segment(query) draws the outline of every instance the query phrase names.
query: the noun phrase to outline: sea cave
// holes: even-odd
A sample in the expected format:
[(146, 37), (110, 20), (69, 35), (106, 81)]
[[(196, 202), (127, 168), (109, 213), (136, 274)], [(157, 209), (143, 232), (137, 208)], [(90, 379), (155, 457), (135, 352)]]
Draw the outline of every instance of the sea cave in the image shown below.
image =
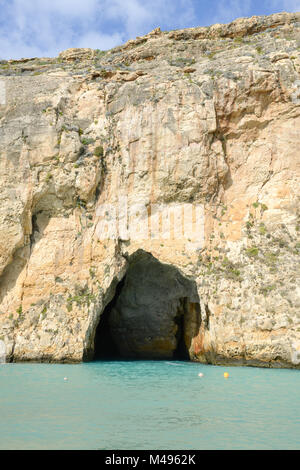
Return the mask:
[(193, 336), (199, 331), (201, 321), (199, 300), (195, 282), (183, 276), (178, 269), (173, 266), (162, 263), (149, 253), (140, 250), (130, 257), (128, 268), (125, 275), (116, 287), (114, 297), (105, 308), (100, 317), (95, 333), (93, 360), (149, 359), (190, 360), (189, 352)]

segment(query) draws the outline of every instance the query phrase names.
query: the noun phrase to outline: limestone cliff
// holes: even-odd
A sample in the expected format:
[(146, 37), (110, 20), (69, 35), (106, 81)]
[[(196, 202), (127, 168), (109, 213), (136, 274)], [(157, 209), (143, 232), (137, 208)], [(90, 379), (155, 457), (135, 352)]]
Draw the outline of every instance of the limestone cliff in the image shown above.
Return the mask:
[[(93, 358), (95, 343), (109, 337), (121, 354), (132, 357), (174, 357), (176, 353), (200, 362), (243, 364), (280, 367), (300, 367), (299, 264), (300, 14), (281, 13), (270, 16), (236, 20), (231, 24), (163, 32), (159, 29), (106, 52), (88, 49), (73, 49), (62, 52), (58, 58), (28, 59), (0, 62), (0, 349), (6, 353), (6, 360), (79, 361)], [(106, 335), (101, 335), (101, 320), (106, 316)]]

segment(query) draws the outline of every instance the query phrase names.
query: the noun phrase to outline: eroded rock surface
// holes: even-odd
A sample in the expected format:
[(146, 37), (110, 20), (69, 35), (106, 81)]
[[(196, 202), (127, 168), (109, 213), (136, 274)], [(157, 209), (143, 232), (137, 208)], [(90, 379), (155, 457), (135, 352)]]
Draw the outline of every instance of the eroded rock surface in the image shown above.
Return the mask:
[[(95, 332), (105, 306), (112, 301), (118, 284), (130, 268), (130, 258), (139, 250), (150, 253), (161, 263), (171, 266), (196, 286), (200, 304), (200, 318), (186, 311), (185, 318), (190, 332), (189, 357), (204, 362), (300, 367), (299, 255), (300, 14), (281, 13), (267, 17), (240, 19), (230, 24), (168, 32), (157, 30), (110, 51), (66, 50), (58, 58), (28, 59), (0, 62), (0, 241), (0, 336), (7, 360), (80, 361), (93, 355)], [(200, 226), (186, 237), (183, 211), (192, 206), (192, 225), (204, 216), (204, 242)], [(150, 225), (158, 212), (155, 237)], [(115, 231), (111, 226), (116, 217), (120, 222)], [(106, 232), (102, 217), (107, 217)], [(124, 212), (124, 199), (129, 210)]]

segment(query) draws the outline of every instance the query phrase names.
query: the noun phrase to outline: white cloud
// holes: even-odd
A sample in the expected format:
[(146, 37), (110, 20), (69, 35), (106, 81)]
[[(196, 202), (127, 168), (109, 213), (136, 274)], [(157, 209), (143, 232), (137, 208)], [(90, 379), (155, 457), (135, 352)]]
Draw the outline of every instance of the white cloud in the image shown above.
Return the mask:
[(252, 0), (245, 0), (241, 2), (240, 0), (222, 0), (218, 2), (215, 14), (211, 19), (212, 20), (211, 24), (217, 23), (221, 23), (223, 24), (228, 23), (238, 18), (243, 17), (251, 16), (255, 13), (251, 13)]
[(27, 56), (56, 56), (61, 50), (71, 47), (90, 47), (102, 49), (110, 48), (138, 35), (144, 34), (163, 23), (168, 26), (175, 24), (175, 27), (183, 27), (194, 18), (193, 0), (34, 0), (0, 0), (0, 58), (18, 58)]
[(295, 12), (300, 11), (300, 0), (224, 0), (220, 0), (215, 2), (216, 3), (215, 14), (210, 17), (210, 24), (219, 23), (228, 23), (238, 18), (265, 14), (269, 15), (280, 11)]
[(132, 38), (138, 35), (144, 34), (148, 32), (153, 28), (157, 27), (163, 24), (168, 25), (173, 25), (170, 27), (187, 27), (189, 23), (195, 19), (194, 0), (105, 0), (105, 15), (107, 19), (120, 21), (123, 25), (126, 32)]
[(274, 12), (279, 11), (295, 12), (299, 12), (300, 10), (300, 0), (269, 0), (269, 2), (268, 2), (273, 9), (274, 7)]
[(213, 0), (210, 4), (205, 0), (0, 0), (0, 58), (14, 58), (40, 56), (56, 56), (61, 50), (71, 47), (89, 47), (103, 49), (107, 49), (122, 43), (127, 40), (144, 34), (161, 25), (162, 29), (174, 29), (192, 26), (217, 23), (227, 23), (239, 17), (251, 16), (258, 11), (300, 11), (300, 0), (261, 0), (258, 6), (258, 0)]
[(13, 4), (14, 11), (18, 13), (19, 17), (30, 15), (33, 20), (36, 13), (48, 15), (50, 14), (63, 15), (69, 18), (78, 17), (86, 17), (92, 14), (97, 8), (99, 1), (95, 0), (41, 0), (13, 0), (9, 3)]
[(82, 36), (74, 43), (74, 47), (78, 47), (98, 49), (104, 50), (109, 49), (113, 47), (117, 44), (121, 44), (123, 40), (122, 35), (116, 33), (112, 35), (98, 33), (96, 32), (92, 31), (88, 32)]

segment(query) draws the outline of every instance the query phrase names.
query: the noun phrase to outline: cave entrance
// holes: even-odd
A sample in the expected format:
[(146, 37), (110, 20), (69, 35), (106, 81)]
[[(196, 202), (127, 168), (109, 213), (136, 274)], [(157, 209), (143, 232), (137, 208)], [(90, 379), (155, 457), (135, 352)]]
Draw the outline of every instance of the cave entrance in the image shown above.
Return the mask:
[(117, 343), (114, 338), (110, 324), (110, 315), (117, 302), (117, 300), (121, 292), (125, 282), (125, 277), (117, 286), (115, 294), (112, 300), (105, 308), (100, 318), (96, 331), (94, 347), (94, 360), (113, 360), (120, 359), (120, 352)]
[(94, 349), (94, 360), (139, 359), (165, 359), (188, 360), (192, 338), (196, 335), (199, 330), (201, 320), (199, 300), (195, 282), (184, 277), (176, 267), (161, 263), (149, 253), (140, 250), (129, 258), (129, 265), (125, 276), (116, 288), (114, 297), (106, 307), (101, 315), (95, 334)]

